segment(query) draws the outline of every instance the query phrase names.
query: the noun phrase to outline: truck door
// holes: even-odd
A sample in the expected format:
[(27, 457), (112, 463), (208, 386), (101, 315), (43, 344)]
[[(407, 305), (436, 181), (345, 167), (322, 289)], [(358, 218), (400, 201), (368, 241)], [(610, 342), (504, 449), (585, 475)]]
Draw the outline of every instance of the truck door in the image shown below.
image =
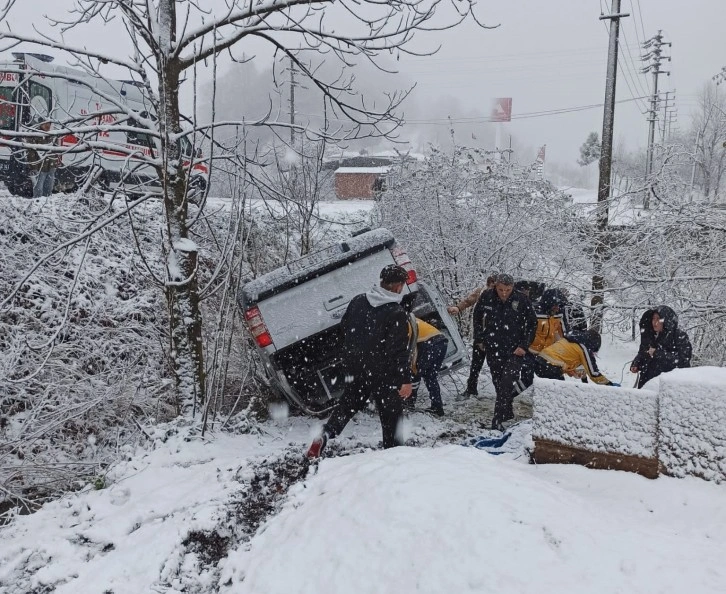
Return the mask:
[[(14, 73), (0, 72), (0, 78), (2, 81), (0, 84), (0, 135), (4, 130), (11, 131), (15, 131), (16, 127), (16, 112), (17, 112), (14, 94), (15, 87), (5, 84), (5, 77)], [(3, 177), (8, 173), (10, 163), (10, 159), (12, 152), (11, 148), (7, 146), (0, 146), (0, 176)]]
[(27, 126), (33, 126), (33, 122), (51, 117), (53, 109), (53, 95), (51, 89), (47, 86), (40, 83), (31, 78), (27, 86), (27, 96), (24, 102), (21, 124)]
[(432, 324), (445, 334), (449, 340), (447, 352), (441, 367), (440, 375), (446, 374), (468, 365), (468, 354), (455, 322), (447, 312), (446, 303), (436, 287), (419, 280), (419, 290), (413, 304), (412, 313), (417, 317)]

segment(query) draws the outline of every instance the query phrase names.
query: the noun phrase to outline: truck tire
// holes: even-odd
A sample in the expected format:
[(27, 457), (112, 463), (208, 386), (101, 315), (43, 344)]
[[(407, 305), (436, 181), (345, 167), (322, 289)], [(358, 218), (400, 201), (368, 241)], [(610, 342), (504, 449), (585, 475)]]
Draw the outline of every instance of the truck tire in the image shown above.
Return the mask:
[(6, 182), (6, 186), (8, 190), (12, 195), (27, 198), (32, 198), (33, 195), (32, 190), (32, 184), (28, 183), (22, 183), (19, 185), (10, 182)]

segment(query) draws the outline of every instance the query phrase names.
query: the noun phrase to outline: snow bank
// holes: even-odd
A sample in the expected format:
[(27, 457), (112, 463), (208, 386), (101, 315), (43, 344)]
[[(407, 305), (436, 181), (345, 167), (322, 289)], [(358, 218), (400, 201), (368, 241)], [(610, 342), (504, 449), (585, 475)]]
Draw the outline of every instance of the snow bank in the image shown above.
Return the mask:
[(679, 369), (660, 376), (660, 433), (659, 454), (660, 462), (668, 474), (680, 477), (691, 475), (719, 482), (726, 481), (726, 369), (714, 367), (699, 367), (687, 369)]
[(452, 445), (438, 448), (400, 448), (323, 460), (314, 476), (292, 488), (281, 512), (267, 522), (251, 542), (233, 552), (224, 560), (220, 580), (220, 593), (289, 594), (444, 594), (575, 592), (579, 594), (722, 592), (726, 571), (721, 559), (726, 537), (726, 513), (720, 503), (720, 488), (706, 483), (668, 479), (650, 481), (629, 473), (596, 473), (574, 466), (536, 466), (492, 456), (477, 449)]
[(636, 456), (644, 458), (656, 458), (657, 412), (657, 393), (652, 391), (602, 386), (571, 381), (546, 380), (535, 378), (533, 389), (534, 407), (532, 437), (564, 444), (594, 452), (612, 453)]

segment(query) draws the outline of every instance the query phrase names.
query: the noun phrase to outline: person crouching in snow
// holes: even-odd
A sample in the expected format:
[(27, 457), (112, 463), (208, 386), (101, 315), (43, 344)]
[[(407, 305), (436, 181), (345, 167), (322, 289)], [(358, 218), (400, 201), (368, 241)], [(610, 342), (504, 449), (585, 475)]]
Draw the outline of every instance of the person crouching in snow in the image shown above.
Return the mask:
[(533, 384), (533, 377), (537, 368), (536, 358), (543, 349), (554, 344), (566, 334), (563, 327), (563, 314), (561, 310), (564, 300), (557, 289), (547, 289), (543, 293), (541, 298), (535, 309), (537, 317), (537, 326), (534, 338), (525, 355), (520, 378), (515, 384), (515, 391), (517, 395)]
[(657, 308), (647, 310), (643, 315), (640, 321), (641, 343), (638, 353), (633, 361), (630, 369), (631, 373), (639, 373), (637, 384), (638, 389), (642, 388), (645, 383), (662, 373), (678, 368), (690, 367), (692, 354), (692, 348), (688, 335), (678, 327), (678, 318), (674, 310), (667, 306), (663, 305)]
[[(537, 355), (535, 362), (537, 376), (543, 378), (563, 380), (565, 374), (572, 377), (581, 378), (587, 375), (594, 383), (618, 387), (621, 385), (611, 381), (598, 370), (595, 357), (601, 346), (601, 339), (600, 334), (593, 330), (570, 332), (565, 337), (545, 348)], [(530, 383), (525, 388), (529, 388)]]
[(316, 458), (320, 456), (329, 439), (337, 437), (356, 413), (364, 408), (369, 400), (373, 400), (377, 407), (381, 421), (384, 449), (402, 445), (398, 426), (402, 416), (402, 400), (410, 397), (412, 390), (411, 360), (410, 356), (413, 346), (410, 342), (409, 316), (400, 303), (408, 275), (405, 269), (396, 265), (388, 265), (380, 272), (380, 286), (375, 286), (366, 293), (358, 295), (351, 300), (341, 322), (343, 364), (345, 377), (344, 391), (319, 436), (314, 439), (307, 453), (308, 458)]

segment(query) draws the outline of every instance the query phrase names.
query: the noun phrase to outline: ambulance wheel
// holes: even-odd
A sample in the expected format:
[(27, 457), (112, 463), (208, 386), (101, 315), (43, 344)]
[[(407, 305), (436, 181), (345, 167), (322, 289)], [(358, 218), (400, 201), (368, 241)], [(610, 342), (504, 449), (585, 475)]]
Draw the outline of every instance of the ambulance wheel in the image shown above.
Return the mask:
[(13, 195), (28, 198), (32, 198), (32, 185), (29, 183), (17, 185), (12, 183), (6, 183), (6, 186), (9, 192)]

